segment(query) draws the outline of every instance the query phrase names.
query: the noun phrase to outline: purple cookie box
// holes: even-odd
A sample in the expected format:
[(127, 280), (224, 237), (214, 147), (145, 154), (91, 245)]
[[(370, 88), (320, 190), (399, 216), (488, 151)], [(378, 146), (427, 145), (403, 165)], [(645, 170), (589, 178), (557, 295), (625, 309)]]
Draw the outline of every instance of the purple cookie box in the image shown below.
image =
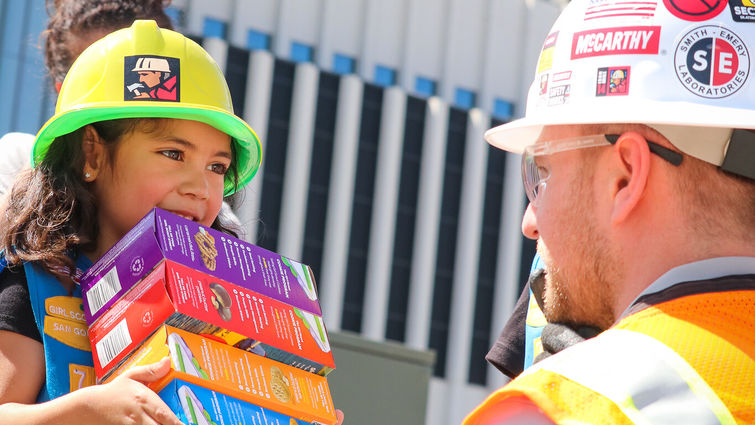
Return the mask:
[[(90, 326), (121, 297), (166, 258), (199, 271), (264, 295), (317, 315), (322, 315), (317, 297), (313, 275), (309, 267), (293, 261), (275, 253), (160, 209), (154, 208), (81, 277), (81, 284), (86, 321)], [(203, 261), (194, 235), (203, 231), (214, 237), (217, 253), (215, 270), (210, 270)], [(296, 275), (291, 271), (292, 267), (298, 271)]]

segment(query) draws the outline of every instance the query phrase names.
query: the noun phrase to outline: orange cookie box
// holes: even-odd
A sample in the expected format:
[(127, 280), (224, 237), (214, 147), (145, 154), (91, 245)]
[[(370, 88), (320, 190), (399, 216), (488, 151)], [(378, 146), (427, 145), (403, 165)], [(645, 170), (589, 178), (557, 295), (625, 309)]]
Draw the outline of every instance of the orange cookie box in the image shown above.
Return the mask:
[(111, 374), (105, 382), (112, 380), (130, 367), (154, 363), (165, 357), (171, 357), (172, 369), (164, 378), (150, 385), (156, 392), (177, 379), (196, 384), (218, 392), (304, 421), (334, 425), (336, 419), (334, 408), (326, 378), (268, 359), (214, 340), (212, 336), (197, 335), (171, 326), (162, 326), (138, 348), (128, 360)]

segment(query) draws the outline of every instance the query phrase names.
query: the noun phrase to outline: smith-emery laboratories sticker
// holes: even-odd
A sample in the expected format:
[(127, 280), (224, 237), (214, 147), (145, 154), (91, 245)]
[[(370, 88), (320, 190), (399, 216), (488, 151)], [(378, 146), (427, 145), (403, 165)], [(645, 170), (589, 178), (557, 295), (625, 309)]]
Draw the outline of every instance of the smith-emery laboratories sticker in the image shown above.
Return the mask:
[(737, 34), (721, 26), (706, 25), (693, 29), (683, 36), (676, 48), (674, 59), (676, 75), (686, 89), (698, 96), (711, 99), (723, 98), (731, 95), (738, 91), (744, 84), (749, 74), (750, 59), (746, 44)]

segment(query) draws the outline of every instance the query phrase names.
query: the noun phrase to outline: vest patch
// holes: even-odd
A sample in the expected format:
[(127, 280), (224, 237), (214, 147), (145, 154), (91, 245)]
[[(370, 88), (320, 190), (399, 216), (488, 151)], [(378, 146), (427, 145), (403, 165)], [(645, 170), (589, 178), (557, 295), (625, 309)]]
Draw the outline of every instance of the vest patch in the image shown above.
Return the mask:
[(44, 320), (44, 333), (56, 340), (68, 346), (81, 350), (91, 352), (91, 346), (88, 337), (86, 324), (47, 315)]
[(58, 296), (45, 299), (45, 309), (48, 315), (81, 323), (86, 323), (85, 318), (82, 301), (81, 297)]
[(79, 365), (71, 363), (69, 364), (70, 392), (89, 386), (96, 384), (96, 378), (94, 368), (90, 366)]

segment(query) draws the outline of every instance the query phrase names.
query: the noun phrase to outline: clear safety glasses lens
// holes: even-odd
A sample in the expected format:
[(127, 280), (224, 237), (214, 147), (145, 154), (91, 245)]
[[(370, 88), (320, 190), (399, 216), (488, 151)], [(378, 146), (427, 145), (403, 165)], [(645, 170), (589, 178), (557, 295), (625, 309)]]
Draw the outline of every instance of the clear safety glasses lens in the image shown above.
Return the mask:
[(541, 142), (525, 147), (522, 157), (522, 177), (526, 194), (530, 203), (535, 205), (538, 198), (544, 190), (548, 179), (550, 177), (549, 168), (547, 162), (547, 156), (556, 153), (579, 149), (602, 146), (607, 146), (611, 144), (606, 137), (606, 135), (590, 135), (544, 142)]
[(547, 169), (548, 169), (545, 158), (540, 158), (541, 166), (539, 167), (535, 160), (535, 156), (531, 154), (528, 149), (525, 149), (522, 159), (522, 177), (526, 194), (529, 202), (534, 204), (538, 194), (540, 192), (544, 189), (547, 180), (549, 176)]

